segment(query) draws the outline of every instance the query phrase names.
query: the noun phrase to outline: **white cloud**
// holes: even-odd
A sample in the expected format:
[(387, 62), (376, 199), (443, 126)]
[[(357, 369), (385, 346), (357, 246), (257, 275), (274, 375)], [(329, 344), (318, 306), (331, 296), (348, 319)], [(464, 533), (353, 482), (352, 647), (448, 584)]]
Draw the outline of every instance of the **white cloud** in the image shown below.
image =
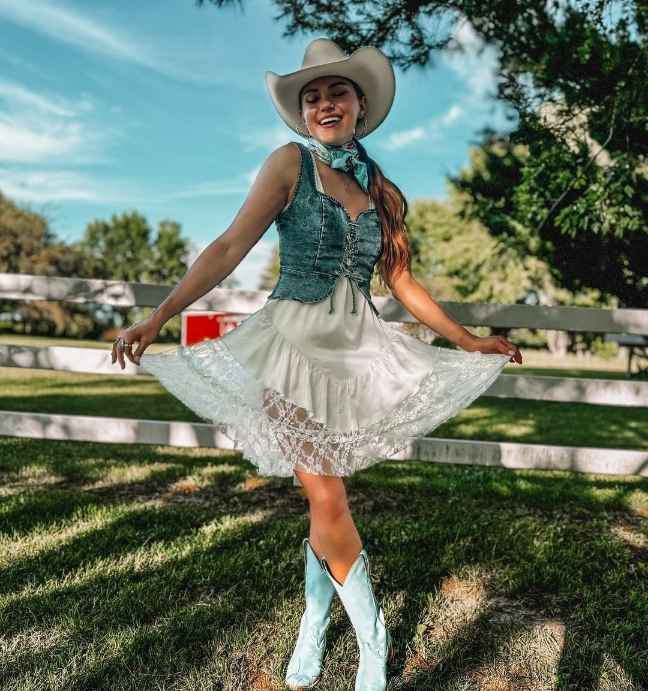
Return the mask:
[(246, 194), (249, 190), (249, 186), (242, 182), (237, 183), (229, 179), (222, 181), (205, 181), (197, 183), (186, 188), (170, 192), (166, 196), (167, 199), (179, 199), (208, 196), (225, 196)]
[(76, 114), (74, 110), (64, 103), (55, 101), (32, 91), (19, 84), (5, 80), (0, 79), (0, 99), (6, 102), (26, 106), (30, 108), (36, 108), (43, 112), (49, 113), (61, 117), (70, 117)]
[(0, 15), (13, 22), (49, 36), (54, 39), (69, 43), (83, 49), (138, 63), (150, 67), (157, 68), (156, 62), (141, 43), (133, 41), (113, 28), (102, 25), (64, 6), (40, 0), (32, 0), (28, 3), (17, 0), (0, 0)]
[(190, 186), (184, 189), (174, 191), (168, 194), (168, 198), (175, 199), (210, 196), (247, 195), (257, 176), (263, 164), (259, 164), (252, 169), (237, 176), (240, 179), (240, 183), (231, 178), (221, 181), (204, 181)]
[(410, 129), (392, 133), (389, 137), (380, 144), (382, 148), (393, 151), (400, 149), (413, 143), (427, 138), (428, 135), (423, 127), (416, 127)]
[(452, 37), (455, 43), (464, 47), (461, 52), (443, 52), (439, 58), (459, 77), (466, 87), (465, 93), (443, 113), (428, 120), (425, 124), (392, 133), (387, 139), (378, 143), (382, 148), (393, 151), (413, 145), (423, 140), (434, 140), (442, 137), (444, 128), (450, 127), (469, 112), (473, 115), (489, 107), (489, 96), (495, 91), (497, 71), (497, 58), (494, 49), (488, 48), (479, 54), (483, 44), (481, 39), (467, 19), (460, 19)]
[[(245, 182), (220, 181), (209, 181), (198, 183), (185, 189), (166, 191), (156, 186), (152, 188), (140, 185), (140, 181), (99, 179), (89, 173), (79, 172), (72, 169), (55, 169), (47, 168), (39, 169), (8, 166), (0, 169), (0, 191), (12, 198), (27, 201), (39, 202), (52, 200), (85, 201), (100, 203), (118, 203), (122, 205), (164, 204), (172, 200), (208, 196), (245, 196), (249, 191), (250, 185)], [(251, 174), (242, 174), (241, 178), (246, 179)], [(2, 130), (0, 126), (0, 141), (2, 138)]]
[(104, 201), (106, 197), (105, 187), (93, 181), (87, 176), (71, 171), (22, 171), (6, 168), (0, 168), (0, 190), (7, 196), (16, 200), (34, 202), (42, 202), (67, 200), (84, 201)]
[(253, 169), (244, 175), (244, 176), (248, 183), (248, 186), (251, 187), (258, 175), (262, 167), (262, 164), (257, 166)]
[(482, 102), (489, 95), (495, 91), (497, 71), (497, 55), (495, 49), (490, 46), (479, 52), (483, 47), (483, 41), (466, 18), (459, 20), (457, 27), (452, 36), (453, 40), (464, 49), (460, 51), (444, 51), (441, 55), (442, 61), (459, 76), (468, 88), (467, 98), (462, 100), (469, 103)]
[(204, 68), (204, 60), (211, 55), (203, 50), (198, 54), (193, 46), (180, 45), (174, 52), (170, 41), (158, 42), (139, 33), (134, 37), (123, 29), (95, 19), (61, 3), (48, 0), (0, 0), (0, 17), (47, 36), (51, 39), (69, 44), (83, 51), (100, 55), (116, 60), (130, 62), (183, 81), (206, 83), (219, 83), (223, 78), (227, 79), (227, 73), (220, 75)]
[(243, 132), (239, 135), (242, 143), (242, 151), (249, 152), (261, 148), (269, 151), (273, 151), (277, 148), (291, 141), (301, 140), (300, 136), (285, 125), (281, 125), (268, 128), (264, 128), (250, 132)]
[(423, 140), (431, 140), (441, 138), (443, 129), (452, 125), (465, 114), (464, 108), (457, 104), (453, 104), (446, 112), (434, 118), (425, 126), (420, 126), (392, 133), (386, 140), (383, 140), (378, 144), (383, 148), (390, 151), (395, 151), (412, 145)]
[(78, 99), (72, 100), (37, 92), (23, 84), (0, 78), (0, 162), (41, 163), (64, 162), (69, 163), (74, 159), (78, 162), (96, 161), (101, 142), (116, 136), (117, 131), (110, 125), (95, 129), (85, 118), (95, 110), (95, 104), (88, 93), (82, 92)]
[(40, 126), (35, 128), (23, 125), (10, 118), (0, 115), (0, 161), (23, 162), (32, 162), (45, 161), (52, 157), (60, 157), (80, 150), (84, 142), (81, 125), (75, 122), (64, 124), (42, 122)]
[(456, 104), (455, 104), (450, 107), (446, 113), (441, 116), (439, 120), (442, 125), (447, 126), (451, 125), (463, 116), (465, 112), (464, 108)]

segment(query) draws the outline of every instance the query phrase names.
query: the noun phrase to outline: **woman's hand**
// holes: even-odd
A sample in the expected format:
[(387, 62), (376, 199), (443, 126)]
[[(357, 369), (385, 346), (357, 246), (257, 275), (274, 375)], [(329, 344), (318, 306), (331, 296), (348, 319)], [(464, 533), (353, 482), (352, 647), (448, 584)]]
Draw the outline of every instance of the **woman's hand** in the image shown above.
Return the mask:
[[(124, 353), (130, 361), (139, 366), (140, 362), (140, 358), (145, 349), (153, 342), (158, 335), (162, 325), (153, 312), (148, 317), (121, 331), (117, 337), (123, 339), (125, 344), (123, 349), (118, 347), (118, 343), (116, 339), (112, 347), (112, 365), (118, 360), (122, 369), (125, 368)], [(132, 344), (138, 341), (138, 346), (134, 353), (131, 351)]]
[(522, 358), (521, 353), (517, 346), (512, 343), (502, 336), (479, 337), (475, 336), (470, 345), (466, 349), (471, 352), (478, 351), (487, 354), (495, 354), (500, 353), (512, 355), (510, 361), (522, 364)]

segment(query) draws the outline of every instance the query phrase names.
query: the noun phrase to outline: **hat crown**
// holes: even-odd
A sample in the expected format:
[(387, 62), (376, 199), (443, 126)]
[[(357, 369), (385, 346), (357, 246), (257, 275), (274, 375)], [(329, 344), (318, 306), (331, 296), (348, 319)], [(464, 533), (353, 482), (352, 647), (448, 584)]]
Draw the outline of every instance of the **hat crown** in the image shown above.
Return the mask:
[(306, 48), (302, 65), (302, 69), (337, 61), (344, 60), (350, 56), (344, 53), (336, 43), (329, 39), (321, 38), (312, 41)]

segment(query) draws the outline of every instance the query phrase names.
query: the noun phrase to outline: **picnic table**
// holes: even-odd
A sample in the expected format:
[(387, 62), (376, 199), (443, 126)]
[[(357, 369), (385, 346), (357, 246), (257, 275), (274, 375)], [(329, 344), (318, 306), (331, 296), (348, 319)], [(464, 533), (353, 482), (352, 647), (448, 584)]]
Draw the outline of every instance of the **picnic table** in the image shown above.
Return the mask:
[[(648, 379), (648, 336), (633, 334), (606, 334), (605, 340), (617, 342), (620, 345), (628, 348), (628, 352), (627, 373), (630, 378)], [(634, 364), (637, 369), (632, 369)]]

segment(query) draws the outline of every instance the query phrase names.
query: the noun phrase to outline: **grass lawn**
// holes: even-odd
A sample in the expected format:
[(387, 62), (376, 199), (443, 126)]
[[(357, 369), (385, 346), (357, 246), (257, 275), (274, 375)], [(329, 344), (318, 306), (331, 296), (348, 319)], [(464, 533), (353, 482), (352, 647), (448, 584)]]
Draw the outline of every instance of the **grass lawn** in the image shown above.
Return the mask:
[[(307, 501), (289, 478), (262, 478), (237, 451), (39, 440), (0, 436), (0, 690), (5, 691), (172, 691), (280, 691), (303, 611), (302, 538), (308, 534)], [(351, 507), (370, 560), (372, 578), (397, 650), (389, 670), (390, 690), (455, 691), (645, 691), (648, 674), (648, 482), (647, 478), (435, 464), (413, 460), (384, 462), (345, 480)], [(648, 409), (482, 397), (434, 432), (432, 436), (648, 450)], [(0, 367), (0, 409), (165, 420), (200, 421), (153, 378), (84, 374)], [(358, 662), (357, 642), (341, 603), (335, 599), (320, 690), (352, 691)], [(527, 357), (527, 367), (509, 366), (504, 373), (624, 377), (621, 361), (608, 371), (601, 362), (555, 366)]]
[[(297, 633), (303, 605), (303, 569), (301, 540), (308, 532), (307, 503), (289, 478), (262, 478), (236, 451), (34, 440), (0, 436), (0, 687), (3, 691), (50, 690), (279, 690)], [(351, 507), (370, 559), (374, 584), (397, 648), (388, 688), (456, 691), (640, 690), (648, 677), (648, 489), (647, 479), (433, 464), (417, 461), (386, 461), (346, 480)], [(355, 636), (339, 600), (335, 600), (320, 690), (352, 690), (358, 661)]]

